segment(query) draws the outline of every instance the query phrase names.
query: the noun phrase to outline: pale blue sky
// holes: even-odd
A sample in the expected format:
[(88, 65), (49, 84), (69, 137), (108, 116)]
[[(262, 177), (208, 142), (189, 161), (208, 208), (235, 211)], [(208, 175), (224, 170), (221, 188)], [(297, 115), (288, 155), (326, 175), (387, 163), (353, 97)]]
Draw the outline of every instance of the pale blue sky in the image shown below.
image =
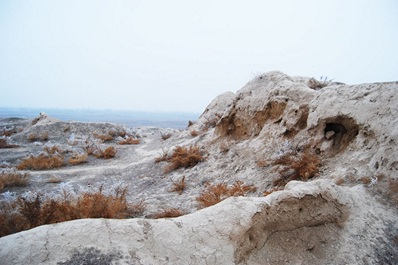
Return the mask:
[(235, 92), (257, 74), (273, 70), (279, 70), (288, 74), (315, 77), (326, 76), (345, 83), (359, 83), (398, 80), (398, 0), (352, 0), (338, 1), (322, 0), (260, 1), (208, 0), (194, 1), (132, 0), (128, 1), (44, 0), (27, 1), (17, 0), (0, 0), (0, 78), (1, 106), (112, 109), (121, 109), (151, 111), (173, 111), (202, 112), (214, 97), (226, 91)]

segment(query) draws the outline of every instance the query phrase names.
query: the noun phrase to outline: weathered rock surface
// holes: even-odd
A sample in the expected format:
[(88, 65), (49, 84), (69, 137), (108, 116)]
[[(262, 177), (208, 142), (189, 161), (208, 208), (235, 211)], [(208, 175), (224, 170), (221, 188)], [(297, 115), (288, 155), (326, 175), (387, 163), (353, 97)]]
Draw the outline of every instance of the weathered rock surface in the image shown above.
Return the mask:
[[(11, 190), (19, 194), (30, 189), (51, 193), (58, 189), (57, 185), (45, 183), (45, 179), (51, 175), (59, 175), (74, 188), (77, 193), (87, 185), (100, 186), (120, 182), (129, 188), (128, 200), (145, 202), (147, 206), (145, 217), (172, 206), (191, 214), (172, 219), (135, 219), (121, 220), (89, 219), (44, 226), (0, 238), (0, 264), (80, 264), (85, 261), (89, 264), (398, 264), (398, 215), (396, 206), (398, 201), (398, 82), (352, 85), (332, 83), (322, 89), (311, 89), (307, 77), (291, 77), (279, 72), (270, 72), (255, 78), (236, 93), (227, 92), (214, 99), (194, 125), (184, 131), (149, 128), (132, 129), (113, 124), (83, 124), (54, 121), (47, 117), (9, 138), (11, 142), (24, 144), (20, 149), (0, 151), (3, 160), (13, 167), (24, 154), (41, 149), (40, 143), (28, 143), (27, 136), (31, 133), (49, 132), (50, 142), (63, 144), (72, 151), (84, 145), (85, 138), (95, 130), (104, 133), (110, 130), (125, 131), (140, 137), (141, 143), (136, 146), (119, 146), (116, 159), (108, 161), (91, 160), (84, 165), (53, 170), (30, 172), (33, 177), (30, 187)], [(263, 192), (272, 188), (274, 180), (280, 177), (279, 167), (271, 163), (286, 154), (305, 152), (315, 153), (322, 162), (315, 179), (308, 182), (289, 182), (284, 189), (263, 197)], [(196, 199), (207, 183), (233, 183), (238, 180), (256, 186), (258, 191), (250, 193), (248, 198), (230, 198), (214, 206), (199, 211)], [(170, 153), (177, 145), (184, 146), (197, 145), (207, 152), (206, 159), (193, 168), (181, 169), (165, 174), (163, 170), (166, 162), (155, 164), (154, 159), (166, 151)], [(178, 180), (185, 176), (187, 187), (181, 195), (170, 192), (173, 182)], [(162, 140), (160, 136), (165, 132), (173, 134), (168, 140)], [(68, 146), (72, 136), (78, 145)], [(196, 130), (199, 135), (194, 137), (191, 130)]]
[[(262, 198), (230, 198), (217, 205), (180, 218), (161, 220), (132, 219), (126, 220), (86, 219), (39, 227), (34, 229), (1, 238), (0, 256), (2, 264), (23, 264), (28, 261), (33, 264), (81, 264), (92, 255), (100, 259), (101, 255), (116, 264), (276, 264), (291, 259), (290, 255), (295, 256), (296, 261), (308, 264), (329, 264), (342, 262), (355, 262), (355, 254), (349, 259), (342, 259), (342, 254), (347, 253), (347, 246), (353, 252), (355, 246), (349, 246), (341, 239), (347, 226), (344, 222), (357, 222), (356, 218), (365, 217), (363, 205), (357, 206), (353, 203), (362, 192), (336, 186), (332, 181), (320, 180), (309, 183), (292, 182), (287, 185), (286, 189)], [(286, 252), (272, 253), (272, 249), (282, 243), (287, 242)], [(365, 252), (370, 257), (375, 258), (375, 253)], [(351, 215), (352, 210), (360, 217)], [(347, 233), (355, 232), (348, 229)]]

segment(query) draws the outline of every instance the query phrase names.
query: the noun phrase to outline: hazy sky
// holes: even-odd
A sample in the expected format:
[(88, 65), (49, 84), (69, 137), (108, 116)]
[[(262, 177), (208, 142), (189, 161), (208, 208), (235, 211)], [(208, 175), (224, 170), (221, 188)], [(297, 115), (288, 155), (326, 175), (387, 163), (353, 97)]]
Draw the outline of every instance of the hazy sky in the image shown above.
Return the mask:
[(230, 0), (172, 1), (131, 0), (127, 1), (49, 0), (24, 1), (20, 0), (0, 0), (0, 78), (1, 106), (118, 109), (153, 111), (173, 111), (202, 112), (215, 96), (226, 91), (236, 91), (258, 74), (278, 69), (286, 74), (315, 77), (326, 76), (345, 83), (359, 83), (398, 80), (398, 0), (348, 0), (334, 1), (324, 0), (278, 1), (254, 0), (238, 1)]

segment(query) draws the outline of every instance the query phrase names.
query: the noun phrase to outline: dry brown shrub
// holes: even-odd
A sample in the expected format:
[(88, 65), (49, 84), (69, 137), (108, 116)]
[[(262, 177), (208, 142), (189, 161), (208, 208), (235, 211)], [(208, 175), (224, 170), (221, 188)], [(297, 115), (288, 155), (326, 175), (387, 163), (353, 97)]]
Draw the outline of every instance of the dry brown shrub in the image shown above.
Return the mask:
[(325, 87), (329, 85), (332, 81), (333, 80), (328, 80), (327, 77), (321, 77), (320, 80), (316, 80), (315, 78), (311, 78), (308, 82), (308, 86), (312, 89), (320, 89)]
[(0, 215), (0, 237), (10, 234), (15, 233), (41, 225), (55, 223), (77, 219), (86, 218), (125, 218), (136, 217), (143, 214), (145, 206), (142, 202), (135, 204), (131, 204), (126, 201), (127, 188), (116, 188), (112, 195), (106, 195), (102, 193), (102, 186), (97, 192), (85, 193), (75, 200), (71, 200), (67, 195), (62, 199), (58, 200), (52, 199), (43, 200), (42, 196), (38, 194), (33, 198), (27, 199), (20, 196), (14, 203), (3, 203)]
[(171, 164), (164, 169), (165, 173), (167, 173), (179, 168), (187, 168), (192, 167), (196, 165), (204, 159), (204, 158), (198, 146), (193, 146), (185, 147), (177, 146), (172, 155), (171, 156), (167, 158), (167, 161), (171, 163)]
[(335, 180), (335, 184), (341, 186), (343, 184), (344, 184), (345, 181), (344, 178), (340, 177), (342, 178), (339, 178)]
[(0, 139), (0, 149), (2, 148), (6, 149), (4, 148), (14, 148), (19, 147), (18, 145), (10, 144), (8, 144), (6, 139)]
[(140, 139), (135, 139), (131, 137), (129, 137), (123, 140), (118, 142), (119, 145), (136, 145), (140, 143)]
[(279, 171), (281, 177), (274, 181), (274, 186), (283, 186), (287, 183), (292, 180), (298, 180), (305, 181), (314, 177), (315, 177), (318, 172), (318, 169), (320, 165), (320, 161), (318, 157), (308, 152), (301, 153), (288, 153), (273, 162), (274, 165), (279, 165), (283, 167)]
[(31, 155), (20, 162), (20, 164), (15, 167), (19, 170), (31, 169), (32, 170), (45, 170), (49, 169), (58, 168), (64, 166), (64, 157), (60, 155), (51, 155), (41, 154), (37, 156), (35, 156)]
[(27, 173), (21, 173), (13, 171), (4, 171), (0, 173), (0, 192), (3, 188), (8, 187), (14, 187), (27, 186), (29, 183), (31, 175)]
[(398, 180), (391, 177), (387, 177), (389, 178), (387, 179), (389, 191), (394, 193), (398, 192)]
[(266, 167), (270, 165), (270, 162), (264, 159), (261, 159), (256, 161), (256, 165), (261, 168)]
[(180, 196), (185, 189), (186, 188), (185, 177), (186, 176), (184, 176), (177, 182), (173, 182), (175, 181), (171, 180), (173, 183), (173, 189), (172, 187), (171, 192), (174, 192), (175, 191), (179, 193)]
[(79, 153), (75, 152), (69, 157), (68, 162), (73, 165), (77, 165), (79, 164), (86, 163), (88, 158), (88, 155), (85, 153)]
[(360, 179), (363, 184), (365, 185), (369, 185), (371, 182), (371, 178), (369, 177), (363, 177)]
[(151, 215), (151, 218), (155, 219), (164, 218), (173, 218), (181, 216), (185, 214), (184, 212), (176, 208), (170, 208), (166, 209), (161, 212)]
[(43, 142), (48, 140), (49, 139), (49, 135), (48, 132), (43, 132), (42, 134), (38, 135), (34, 133), (29, 134), (28, 136), (28, 140), (31, 142), (39, 141), (43, 141)]
[(62, 152), (62, 150), (60, 149), (61, 148), (55, 145), (52, 146), (50, 147), (51, 146), (46, 146), (43, 148), (45, 152), (49, 154), (50, 155), (57, 154), (55, 153), (61, 154)]
[(8, 137), (15, 133), (16, 133), (18, 132), (14, 129), (9, 129), (11, 130), (5, 130), (0, 133), (0, 136), (6, 136)]
[(284, 189), (280, 187), (274, 187), (270, 189), (263, 192), (263, 195), (266, 196), (276, 191), (279, 191)]
[(230, 148), (230, 147), (226, 142), (222, 142), (219, 147), (220, 151), (225, 154), (229, 152)]
[(190, 133), (191, 136), (194, 137), (198, 136), (199, 134), (200, 133), (195, 130), (192, 130)]
[(97, 158), (109, 159), (115, 157), (115, 156), (117, 152), (116, 148), (112, 146), (110, 146), (103, 150), (99, 147), (95, 150), (97, 150), (97, 152), (94, 152), (94, 156)]
[(170, 138), (172, 134), (170, 133), (161, 133), (161, 136), (162, 140), (166, 140)]
[(93, 133), (93, 136), (98, 139), (99, 139), (104, 142), (112, 141), (114, 138), (115, 137), (109, 134), (105, 134)]
[(62, 182), (62, 178), (60, 176), (52, 175), (47, 179), (46, 183), (58, 183)]
[(214, 185), (206, 184), (206, 190), (202, 192), (196, 200), (200, 203), (200, 207), (203, 208), (211, 206), (216, 204), (229, 197), (234, 196), (245, 196), (248, 192), (253, 192), (257, 189), (252, 185), (246, 185), (241, 181), (236, 181), (232, 186), (228, 186), (228, 185), (224, 183), (219, 183)]
[(244, 195), (250, 192), (254, 192), (258, 189), (252, 185), (244, 185), (244, 183), (242, 181), (238, 180), (230, 187), (229, 188), (229, 195), (232, 196), (246, 196)]
[(168, 161), (168, 150), (162, 149), (162, 154), (158, 157), (155, 158), (155, 163), (163, 162), (164, 161)]

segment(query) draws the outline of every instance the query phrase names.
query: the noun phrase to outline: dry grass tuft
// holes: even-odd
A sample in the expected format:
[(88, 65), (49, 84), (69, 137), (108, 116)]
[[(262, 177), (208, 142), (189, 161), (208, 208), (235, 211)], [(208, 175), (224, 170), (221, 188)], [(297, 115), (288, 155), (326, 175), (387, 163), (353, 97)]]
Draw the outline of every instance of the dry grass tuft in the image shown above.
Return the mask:
[(234, 196), (245, 196), (247, 193), (256, 191), (256, 187), (252, 185), (246, 185), (241, 181), (236, 181), (232, 186), (228, 186), (228, 185), (224, 183), (220, 183), (213, 185), (207, 184), (206, 189), (196, 200), (200, 203), (200, 207), (203, 208), (211, 206), (216, 204), (229, 197)]
[(60, 176), (52, 175), (46, 180), (46, 183), (58, 183), (62, 182), (62, 178)]
[(49, 139), (49, 135), (48, 132), (43, 132), (42, 134), (38, 135), (34, 133), (32, 133), (28, 135), (28, 140), (31, 142), (41, 141), (43, 142), (48, 140)]
[(288, 153), (273, 162), (274, 165), (279, 165), (283, 167), (279, 169), (280, 177), (274, 181), (274, 186), (283, 186), (292, 180), (297, 180), (306, 181), (316, 176), (320, 165), (320, 161), (318, 157), (314, 155), (307, 152), (299, 153)]
[(77, 165), (79, 164), (86, 163), (88, 158), (88, 155), (85, 153), (79, 153), (75, 152), (69, 157), (68, 162), (73, 165)]
[(10, 187), (16, 187), (27, 186), (29, 183), (31, 175), (27, 173), (22, 173), (11, 171), (4, 171), (0, 173), (0, 192), (3, 188)]
[(162, 154), (158, 157), (155, 158), (155, 163), (164, 162), (164, 161), (168, 161), (168, 150), (162, 149)]
[(60, 155), (53, 155), (41, 154), (37, 156), (32, 155), (21, 161), (21, 163), (15, 167), (19, 170), (23, 170), (27, 169), (34, 170), (45, 170), (57, 168), (64, 166), (64, 157)]
[(187, 168), (192, 167), (196, 165), (200, 162), (203, 161), (204, 158), (198, 146), (193, 146), (185, 147), (177, 146), (173, 153), (170, 157), (167, 158), (167, 161), (171, 163), (170, 165), (166, 167), (164, 171), (166, 173), (170, 172), (179, 168)]
[(115, 137), (109, 134), (100, 134), (95, 132), (94, 134), (93, 132), (93, 136), (98, 139), (99, 139), (104, 142), (112, 141), (114, 138)]
[(266, 196), (276, 191), (279, 191), (284, 189), (280, 187), (274, 187), (270, 189), (263, 192), (263, 195)]
[(146, 207), (143, 203), (133, 204), (129, 204), (126, 200), (127, 188), (118, 188), (110, 195), (105, 195), (102, 191), (102, 186), (97, 192), (85, 193), (75, 200), (70, 200), (67, 195), (62, 199), (58, 200), (52, 199), (43, 200), (43, 197), (38, 194), (33, 198), (28, 199), (20, 196), (15, 202), (6, 204), (0, 214), (0, 236), (4, 236), (10, 234), (33, 228), (40, 225), (57, 223), (76, 219), (89, 218), (118, 218), (116, 219), (135, 217), (141, 215)]
[(363, 184), (365, 185), (369, 185), (371, 182), (371, 178), (369, 177), (363, 177), (360, 179)]
[(117, 152), (116, 148), (112, 146), (111, 146), (109, 147), (108, 147), (104, 150), (98, 147), (94, 153), (93, 155), (97, 158), (109, 159), (115, 157), (115, 156)]
[(195, 137), (199, 135), (199, 132), (195, 131), (197, 130), (192, 130), (191, 132), (190, 130), (190, 135), (193, 137)]
[(162, 140), (166, 140), (170, 138), (172, 134), (170, 133), (161, 133), (161, 136)]
[(261, 168), (266, 167), (270, 165), (270, 162), (264, 159), (261, 159), (256, 161), (256, 165)]
[(175, 181), (171, 180), (173, 183), (174, 186), (173, 187), (171, 190), (171, 192), (174, 192), (175, 191), (179, 193), (180, 196), (185, 189), (186, 188), (185, 177), (184, 175), (178, 182), (177, 182), (173, 182)]
[(140, 143), (140, 139), (135, 139), (131, 137), (129, 137), (123, 140), (118, 142), (119, 145), (136, 145)]
[(151, 215), (151, 218), (155, 219), (164, 218), (173, 218), (181, 216), (185, 214), (184, 212), (178, 209), (174, 208), (169, 208), (162, 211), (162, 212)]
[(55, 145), (52, 146), (50, 147), (51, 146), (46, 146), (43, 148), (46, 153), (50, 155), (59, 154), (63, 153), (62, 152), (62, 150), (60, 149), (61, 148)]
[(2, 138), (0, 140), (0, 149), (5, 148), (3, 149), (8, 148), (14, 148), (19, 147), (18, 145), (10, 144), (8, 144), (6, 139)]
[(325, 87), (329, 85), (332, 81), (333, 80), (328, 80), (326, 76), (325, 77), (321, 77), (319, 81), (314, 78), (311, 78), (308, 82), (308, 86), (312, 89), (320, 89)]

